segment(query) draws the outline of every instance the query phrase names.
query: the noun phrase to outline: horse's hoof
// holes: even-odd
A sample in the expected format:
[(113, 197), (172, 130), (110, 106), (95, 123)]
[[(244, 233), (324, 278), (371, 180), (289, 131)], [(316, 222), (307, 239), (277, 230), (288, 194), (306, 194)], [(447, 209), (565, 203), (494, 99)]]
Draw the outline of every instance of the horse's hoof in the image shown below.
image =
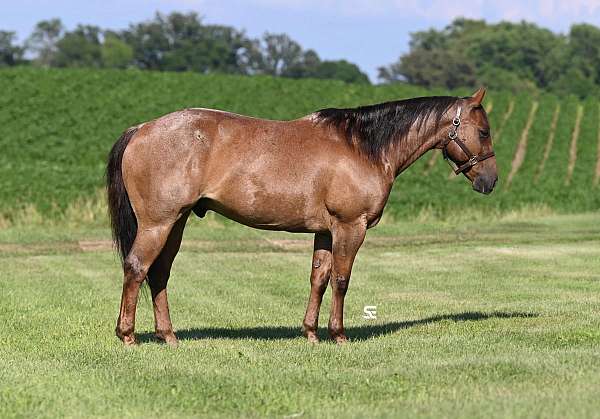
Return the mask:
[(314, 332), (307, 332), (306, 335), (306, 337), (309, 343), (314, 344), (319, 343), (319, 339), (316, 333)]
[(118, 326), (115, 330), (115, 332), (116, 336), (123, 342), (124, 346), (133, 346), (137, 344), (136, 337), (135, 339), (135, 334), (132, 332), (124, 333)]
[(122, 343), (123, 341), (124, 346), (128, 347), (132, 347), (136, 345), (137, 343), (137, 339), (136, 341), (135, 335), (126, 335), (122, 337), (121, 336)]
[(177, 348), (179, 344), (178, 340), (173, 336), (172, 338), (165, 339), (164, 342), (167, 345), (172, 348)]
[(302, 328), (302, 332), (307, 339), (309, 343), (319, 343), (319, 339), (315, 330), (308, 329), (307, 326), (303, 325)]
[(155, 336), (158, 340), (163, 341), (163, 342), (171, 347), (176, 348), (178, 345), (178, 340), (175, 335), (172, 331), (168, 332), (157, 332), (156, 331)]

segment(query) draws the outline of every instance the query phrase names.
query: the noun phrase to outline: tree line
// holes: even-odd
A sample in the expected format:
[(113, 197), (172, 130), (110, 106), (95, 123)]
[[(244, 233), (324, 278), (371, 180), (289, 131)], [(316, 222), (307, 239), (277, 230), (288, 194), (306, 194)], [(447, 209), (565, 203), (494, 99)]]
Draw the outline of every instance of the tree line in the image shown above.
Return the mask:
[(106, 29), (91, 25), (80, 25), (68, 32), (59, 18), (39, 22), (22, 45), (17, 45), (15, 32), (0, 31), (0, 66), (22, 65), (26, 64), (49, 67), (126, 68), (134, 67), (150, 70), (175, 71), (212, 72), (247, 75), (263, 74), (277, 76), (299, 78), (304, 77), (337, 79), (352, 83), (369, 83), (368, 77), (356, 65), (345, 60), (322, 60), (314, 50), (302, 48), (300, 44), (285, 34), (266, 33), (259, 39), (250, 38), (242, 31), (229, 26), (206, 24), (197, 13), (173, 13), (166, 15), (157, 13), (152, 20), (131, 24), (128, 29), (117, 31)]
[(504, 22), (489, 24), (484, 21), (458, 18), (442, 30), (432, 29), (411, 34), (410, 51), (393, 64), (379, 68), (379, 77), (385, 82), (406, 82), (428, 87), (443, 87), (451, 89), (462, 87), (474, 87), (482, 84), (494, 89), (509, 90), (515, 92), (535, 92), (541, 90), (549, 91), (561, 95), (591, 96), (600, 94), (600, 28), (589, 24), (574, 24), (568, 34), (559, 34), (525, 21), (518, 23)]
[[(314, 50), (305, 48), (285, 34), (266, 33), (260, 38), (251, 38), (243, 31), (229, 26), (208, 24), (196, 13), (174, 13), (166, 15), (157, 13), (153, 19), (130, 25), (128, 29), (117, 31), (90, 25), (79, 25), (69, 32), (58, 18), (39, 22), (25, 41), (18, 45), (14, 32), (0, 31), (0, 66), (33, 65), (48, 67), (142, 68), (148, 70), (210, 72), (248, 75), (262, 74), (285, 77), (337, 79), (352, 83), (369, 83), (368, 77), (357, 65), (345, 60), (322, 60)], [(494, 89), (533, 93), (543, 90), (562, 95), (572, 94), (583, 97), (600, 94), (600, 28), (587, 24), (573, 24), (568, 34), (558, 34), (529, 22), (488, 24), (483, 20), (458, 18), (442, 30), (432, 29), (412, 33), (408, 52), (400, 56), (397, 62), (379, 68), (379, 80), (384, 83), (408, 83), (421, 86), (451, 89), (484, 85)]]

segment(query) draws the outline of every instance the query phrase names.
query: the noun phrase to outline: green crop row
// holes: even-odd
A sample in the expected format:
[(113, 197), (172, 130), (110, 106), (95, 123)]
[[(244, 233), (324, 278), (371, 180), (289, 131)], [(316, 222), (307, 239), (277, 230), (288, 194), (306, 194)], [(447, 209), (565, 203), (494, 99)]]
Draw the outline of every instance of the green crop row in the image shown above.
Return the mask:
[[(114, 142), (125, 128), (175, 110), (187, 107), (204, 107), (221, 109), (253, 116), (275, 119), (292, 119), (325, 107), (347, 107), (432, 94), (448, 94), (442, 91), (429, 91), (409, 85), (375, 86), (351, 85), (335, 81), (313, 80), (294, 80), (278, 78), (107, 70), (48, 70), (28, 68), (0, 69), (0, 218), (10, 218), (25, 207), (34, 206), (38, 211), (51, 217), (61, 213), (73, 201), (95, 196), (102, 186), (107, 153)], [(560, 211), (586, 211), (599, 209), (600, 193), (593, 185), (597, 156), (600, 104), (591, 98), (584, 103), (572, 98), (560, 101), (560, 112), (554, 135), (554, 143), (538, 182), (533, 182), (543, 157), (558, 99), (548, 94), (535, 98), (489, 91), (485, 103), (493, 106), (489, 118), (495, 143), (500, 179), (497, 191), (488, 197), (473, 193), (467, 180), (461, 177), (449, 179), (450, 168), (438, 157), (431, 168), (427, 169), (432, 151), (400, 176), (391, 195), (388, 211), (398, 216), (417, 214), (424, 210), (446, 215), (472, 206), (480, 210), (509, 210), (532, 204), (543, 204)], [(534, 100), (540, 103), (529, 132), (525, 157), (509, 189), (504, 185)], [(584, 106), (577, 146), (577, 158), (570, 183), (566, 185), (570, 148), (578, 106)], [(511, 118), (505, 118), (512, 102)]]

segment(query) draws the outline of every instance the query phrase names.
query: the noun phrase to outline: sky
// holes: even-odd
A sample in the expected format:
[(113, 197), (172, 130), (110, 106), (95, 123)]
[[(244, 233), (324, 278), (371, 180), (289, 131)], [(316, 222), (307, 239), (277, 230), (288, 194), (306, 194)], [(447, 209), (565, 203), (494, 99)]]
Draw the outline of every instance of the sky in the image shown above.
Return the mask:
[(92, 24), (111, 29), (124, 29), (132, 22), (138, 22), (152, 18), (156, 11), (167, 13), (174, 11), (194, 11), (203, 16), (206, 23), (224, 24), (245, 30), (251, 37), (259, 37), (266, 31), (278, 33), (285, 32), (307, 49), (311, 48), (317, 51), (322, 59), (346, 59), (357, 64), (376, 82), (378, 67), (396, 61), (401, 54), (407, 51), (411, 33), (433, 27), (441, 29), (457, 17), (484, 19), (489, 22), (526, 20), (558, 32), (567, 33), (571, 24), (585, 22), (600, 26), (600, 0), (573, 0), (565, 1), (543, 0), (524, 1), (514, 0), (493, 1), (473, 0), (469, 1), (411, 0), (95, 0), (0, 0), (0, 30), (16, 31), (20, 41), (24, 40), (38, 21), (55, 17), (60, 17), (69, 30), (79, 23)]

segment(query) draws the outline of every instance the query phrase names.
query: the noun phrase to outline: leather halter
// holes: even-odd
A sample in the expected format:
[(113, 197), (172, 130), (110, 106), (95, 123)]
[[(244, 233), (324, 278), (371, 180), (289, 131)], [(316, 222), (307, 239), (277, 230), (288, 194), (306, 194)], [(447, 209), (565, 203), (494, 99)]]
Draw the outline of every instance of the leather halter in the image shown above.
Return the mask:
[[(448, 135), (448, 137), (444, 142), (442, 150), (444, 159), (449, 163), (456, 175), (460, 174), (474, 166), (478, 163), (496, 155), (493, 151), (479, 155), (476, 155), (472, 153), (464, 142), (458, 136), (458, 129), (461, 123), (460, 117), (461, 113), (461, 107), (459, 106), (455, 117), (452, 122), (453, 126)], [(451, 160), (447, 151), (447, 147), (452, 140), (456, 143), (468, 157), (468, 159), (465, 163), (458, 165)]]

